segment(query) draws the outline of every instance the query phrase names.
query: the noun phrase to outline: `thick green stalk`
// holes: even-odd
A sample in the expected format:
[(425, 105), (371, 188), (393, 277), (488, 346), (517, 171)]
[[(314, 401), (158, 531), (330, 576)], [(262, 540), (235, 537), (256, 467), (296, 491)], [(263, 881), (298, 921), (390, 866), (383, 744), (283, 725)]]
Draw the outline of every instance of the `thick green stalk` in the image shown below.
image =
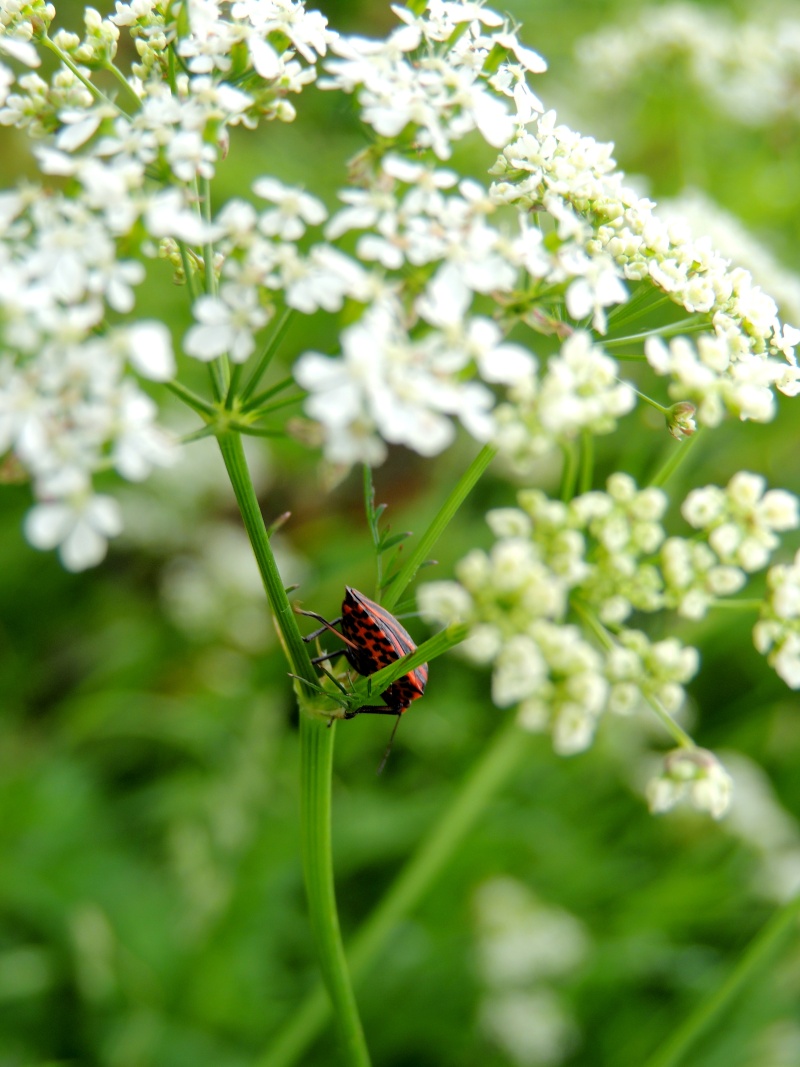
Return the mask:
[(734, 999), (768, 961), (789, 932), (794, 928), (796, 933), (800, 911), (800, 894), (777, 911), (754, 938), (729, 976), (715, 992), (710, 996), (675, 1030), (662, 1048), (646, 1061), (645, 1067), (677, 1067), (702, 1035), (725, 1009), (729, 1009)]
[[(303, 864), (310, 918), (321, 969), (340, 1030), (347, 1067), (369, 1067), (369, 1058), (342, 946), (335, 900), (331, 840), (330, 794), (335, 727), (324, 720), (313, 717), (301, 709), (300, 720), (301, 761), (301, 828)], [(295, 675), (316, 683), (316, 676), (305, 644), (302, 639), (271, 549), (269, 539), (246, 462), (239, 434), (228, 432), (218, 435), (219, 445), (283, 643)]]
[(240, 436), (232, 431), (218, 434), (218, 442), (250, 542), (253, 549), (271, 609), (294, 674), (316, 684), (316, 674), (310, 661), (308, 650), (300, 635), (295, 615), (290, 604), (270, 546), (269, 539), (247, 465)]
[(370, 1060), (342, 945), (334, 889), (331, 843), (331, 784), (335, 726), (301, 713), (300, 720), (301, 750), (301, 841), (304, 876), (312, 929), (319, 961), (334, 1012), (342, 1045), (343, 1061), (350, 1067), (370, 1067)]
[[(533, 738), (521, 732), (513, 718), (509, 719), (486, 748), (481, 758), (470, 772), (450, 805), (422, 842), (386, 895), (357, 934), (348, 953), (350, 972), (355, 979), (361, 977), (375, 960), (395, 927), (419, 902), (449, 864), (453, 856), (462, 845), (491, 798), (511, 776), (529, 753)], [(330, 1006), (319, 988), (308, 996), (262, 1057), (258, 1059), (256, 1067), (289, 1067), (297, 1062), (325, 1025), (330, 1013)]]
[(433, 547), (497, 452), (493, 445), (485, 445), (467, 469), (447, 498), (429, 527), (410, 552), (395, 578), (382, 597), (382, 604), (387, 610), (391, 611), (428, 556)]

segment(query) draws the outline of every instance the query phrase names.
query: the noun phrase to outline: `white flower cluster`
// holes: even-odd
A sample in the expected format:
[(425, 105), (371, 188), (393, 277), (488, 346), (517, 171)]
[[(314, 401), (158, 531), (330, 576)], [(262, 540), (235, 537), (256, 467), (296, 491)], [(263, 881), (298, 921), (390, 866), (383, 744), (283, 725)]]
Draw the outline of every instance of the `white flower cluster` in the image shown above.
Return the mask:
[(665, 756), (663, 772), (648, 784), (647, 793), (650, 810), (654, 813), (661, 813), (672, 809), (679, 801), (686, 799), (696, 809), (709, 813), (715, 819), (721, 818), (729, 808), (732, 797), (733, 781), (714, 753), (705, 749), (693, 747), (675, 749)]
[(716, 486), (708, 486), (691, 491), (682, 506), (682, 514), (690, 525), (706, 534), (710, 546), (722, 563), (738, 567), (750, 574), (767, 566), (771, 554), (780, 543), (777, 533), (797, 528), (800, 524), (799, 501), (793, 494), (781, 489), (766, 490), (766, 481), (762, 476), (742, 471), (733, 476), (724, 490)]
[(760, 618), (753, 631), (754, 645), (786, 684), (793, 689), (800, 689), (800, 551), (791, 564), (783, 564), (771, 567), (767, 575), (767, 594)]
[[(319, 202), (265, 182), (255, 192), (272, 203), (259, 217), (250, 206), (229, 205), (216, 226), (200, 218), (195, 181), (212, 176), (219, 151), (227, 147), (226, 126), (241, 122), (253, 127), (260, 117), (291, 119), (294, 113), (285, 98), (315, 78), (314, 63), (333, 39), (322, 16), (290, 0), (253, 3), (200, 0), (170, 9), (151, 0), (131, 0), (105, 20), (91, 7), (84, 12), (84, 36), (59, 29), (48, 41), (63, 62), (46, 81), (34, 72), (18, 78), (0, 62), (0, 124), (22, 128), (38, 142), (34, 150), (42, 173), (75, 179), (70, 197), (27, 188), (0, 194), (0, 340), (5, 354), (0, 362), (0, 451), (11, 450), (32, 480), (37, 503), (26, 522), (27, 537), (37, 548), (59, 547), (64, 564), (75, 571), (99, 562), (122, 523), (115, 500), (94, 494), (95, 475), (111, 468), (128, 480), (139, 480), (176, 457), (172, 438), (156, 425), (157, 407), (128, 371), (160, 383), (173, 378), (176, 368), (169, 331), (159, 323), (133, 320), (122, 326), (110, 326), (107, 314), (131, 315), (135, 288), (146, 276), (142, 262), (127, 255), (153, 255), (153, 240), (180, 240), (195, 246), (259, 224), (271, 251), (260, 272), (272, 289), (286, 283), (286, 301), (310, 308), (326, 304), (325, 295), (297, 297), (305, 278), (307, 294), (323, 290), (326, 273), (338, 292), (343, 286), (340, 262), (296, 267), (296, 246), (281, 247), (272, 237), (296, 239), (304, 230), (298, 219), (319, 223), (326, 213)], [(232, 278), (218, 294), (197, 301), (197, 325), (187, 336), (187, 351), (203, 360), (228, 352), (236, 362), (253, 352), (253, 336), (270, 317), (255, 287)], [(35, 0), (33, 4), (6, 3), (0, 14), (0, 55), (33, 68), (40, 64), (36, 47), (55, 16), (54, 6)], [(112, 68), (122, 29), (132, 35), (140, 62), (128, 78), (114, 66), (123, 89), (116, 102), (91, 83), (92, 72)], [(175, 47), (186, 69), (176, 73), (169, 68), (169, 47)], [(327, 301), (340, 308), (343, 297)]]
[(671, 714), (680, 711), (685, 699), (683, 686), (695, 676), (699, 667), (699, 654), (695, 648), (682, 645), (675, 637), (653, 642), (640, 630), (621, 630), (607, 656), (606, 671), (610, 686), (608, 705), (609, 710), (622, 715), (631, 714), (641, 703), (641, 697), (658, 704)]
[(440, 160), (450, 158), (451, 144), (477, 129), (491, 147), (501, 147), (511, 139), (517, 124), (526, 122), (543, 107), (526, 83), (526, 72), (540, 73), (546, 69), (545, 61), (535, 52), (522, 46), (502, 16), (479, 3), (431, 0), (421, 15), (399, 5), (391, 8), (403, 24), (382, 42), (358, 37), (340, 37), (331, 45), (338, 58), (324, 64), (331, 76), (320, 83), (324, 87), (357, 94), (362, 119), (381, 137), (395, 139), (402, 135), (417, 148), (430, 148)]
[(512, 386), (508, 394), (508, 402), (498, 406), (495, 412), (497, 430), (494, 439), (501, 452), (510, 459), (515, 470), (521, 473), (527, 472), (534, 461), (560, 444), (575, 439), (583, 430), (598, 435), (614, 432), (618, 420), (634, 407), (637, 398), (632, 387), (618, 378), (618, 366), (585, 331), (577, 331), (565, 340), (558, 355), (550, 357), (541, 377), (528, 376)]
[(757, 284), (775, 299), (785, 318), (793, 322), (800, 322), (800, 275), (784, 266), (769, 248), (764, 244), (733, 215), (725, 210), (705, 193), (697, 189), (688, 189), (675, 198), (659, 203), (660, 214), (668, 224), (682, 223), (689, 226), (696, 237), (704, 236), (711, 239), (715, 248), (735, 265), (747, 269)]
[(618, 626), (635, 607), (650, 612), (662, 606), (661, 578), (655, 565), (647, 561), (665, 540), (661, 520), (668, 500), (659, 489), (638, 490), (630, 477), (617, 473), (609, 479), (608, 492), (589, 492), (564, 505), (534, 490), (519, 493), (519, 507), (489, 512), (488, 519), (497, 540), (489, 554), (475, 549), (456, 566), (458, 581), (424, 584), (419, 591), (420, 610), (426, 617), (447, 623), (458, 620), (471, 625), (464, 652), (478, 662), (493, 664), (492, 695), (497, 706), (517, 705), (520, 724), (531, 730), (551, 729), (555, 749), (563, 755), (581, 751), (591, 743), (599, 716), (606, 710), (627, 714), (645, 699), (657, 701), (670, 713), (679, 709), (684, 699), (683, 685), (697, 672), (698, 653), (673, 639), (653, 643), (641, 632), (620, 628), (614, 637), (605, 632), (600, 647), (586, 639), (579, 627), (565, 623), (571, 606), (592, 612), (609, 625)]
[[(655, 214), (653, 202), (640, 198), (624, 184), (624, 175), (615, 169), (610, 144), (601, 144), (556, 123), (555, 114), (549, 111), (505, 148), (493, 171), (499, 178), (490, 191), (496, 200), (528, 210), (547, 211), (557, 222), (557, 233), (580, 245), (591, 263), (607, 257), (609, 264), (631, 282), (649, 281), (691, 314), (707, 315), (722, 351), (703, 363), (707, 380), (697, 382), (701, 391), (718, 389), (717, 379), (732, 377), (738, 384), (737, 396), (747, 395), (746, 386), (756, 393), (756, 401), (742, 402), (737, 414), (762, 420), (772, 416), (772, 409), (757, 391), (774, 383), (788, 396), (800, 392), (800, 374), (793, 349), (800, 332), (780, 326), (774, 301), (756, 287), (747, 271), (731, 267), (705, 240), (695, 241), (686, 225), (667, 224)], [(776, 366), (770, 356), (784, 356)], [(603, 330), (603, 323), (595, 318), (595, 328)], [(667, 363), (661, 373), (673, 372)]]
[[(189, 196), (177, 202), (174, 195), (156, 213), (145, 192), (146, 178), (156, 173), (179, 184), (213, 176), (219, 152), (227, 148), (226, 127), (242, 123), (253, 128), (262, 117), (291, 121), (295, 114), (285, 95), (299, 92), (317, 76), (313, 65), (334, 37), (319, 12), (308, 12), (295, 0), (266, 0), (260, 3), (194, 0), (187, 5), (188, 25), (175, 22), (177, 7), (168, 18), (154, 0), (135, 0), (131, 3), (117, 2), (116, 13), (103, 21), (91, 7), (85, 11), (85, 38), (61, 30), (53, 36), (53, 43), (72, 66), (56, 69), (49, 83), (33, 73), (19, 80), (16, 92), (7, 92), (0, 114), (0, 123), (25, 128), (34, 138), (53, 133), (52, 141), (37, 148), (42, 173), (73, 176), (81, 183), (87, 203), (104, 210), (115, 232), (129, 231), (139, 214), (147, 214), (149, 232), (156, 237), (169, 235), (200, 241), (197, 223), (183, 217), (164, 227), (171, 214), (194, 216)], [(121, 27), (133, 36), (142, 64), (124, 81), (127, 91), (116, 104), (84, 83), (91, 70), (108, 66), (116, 52)], [(173, 44), (187, 69), (171, 76), (168, 69), (168, 44)], [(33, 14), (24, 25), (33, 36)], [(130, 114), (123, 109), (133, 102)]]
[[(500, 327), (491, 319), (470, 310), (476, 295), (510, 290), (523, 263), (545, 275), (549, 266), (539, 238), (510, 240), (487, 220), (494, 207), (477, 181), (458, 182), (456, 173), (407, 160), (393, 152), (383, 158), (369, 188), (346, 191), (341, 196), (346, 206), (329, 221), (325, 233), (332, 241), (353, 230), (368, 230), (356, 242), (356, 254), (362, 265), (350, 260), (349, 270), (338, 267), (339, 277), (358, 281), (347, 293), (352, 299), (373, 303), (358, 322), (344, 331), (339, 359), (314, 352), (302, 354), (295, 367), (295, 378), (311, 394), (305, 410), (324, 427), (327, 459), (346, 466), (356, 461), (380, 462), (386, 453), (385, 442), (403, 444), (425, 455), (437, 454), (454, 439), (453, 415), (479, 440), (487, 440), (495, 427), (489, 414), (495, 402), (490, 386), (515, 384), (534, 375), (535, 359), (520, 345), (504, 342)], [(408, 283), (408, 268), (426, 268), (431, 277), (422, 292)], [(330, 248), (327, 253), (343, 265), (344, 256)]]
[[(365, 187), (342, 192), (344, 207), (329, 221), (325, 232), (330, 241), (360, 230), (354, 252), (372, 274), (367, 290), (382, 306), (344, 334), (341, 359), (330, 359), (318, 353), (303, 354), (295, 369), (298, 380), (312, 395), (306, 411), (324, 425), (326, 457), (339, 464), (382, 459), (386, 443), (402, 443), (429, 456), (450, 444), (454, 432), (448, 416), (456, 415), (478, 440), (497, 436), (498, 444), (520, 466), (584, 429), (597, 433), (609, 433), (634, 403), (633, 389), (616, 379), (617, 365), (581, 330), (570, 336), (539, 382), (534, 358), (518, 344), (505, 342), (498, 323), (472, 309), (482, 296), (511, 299), (521, 275), (537, 279), (544, 287), (567, 287), (567, 303), (580, 318), (626, 298), (625, 290), (607, 286), (595, 263), (577, 249), (548, 251), (541, 229), (531, 228), (521, 211), (501, 229), (490, 218), (499, 209), (476, 180), (458, 181), (456, 173), (389, 153), (364, 174)], [(489, 417), (497, 385), (508, 387), (506, 402)], [(380, 354), (365, 373), (362, 356), (369, 351)], [(429, 279), (419, 293), (421, 269)], [(465, 379), (465, 372), (486, 384)]]
[(156, 426), (156, 405), (127, 372), (128, 367), (150, 380), (165, 381), (175, 370), (169, 331), (158, 322), (141, 321), (111, 328), (104, 325), (106, 310), (129, 312), (134, 302), (132, 286), (142, 280), (144, 270), (137, 262), (118, 259), (115, 243), (95, 215), (78, 202), (56, 196), (41, 198), (32, 192), (3, 194), (0, 254), (0, 300), (3, 346), (18, 355), (0, 358), (0, 453), (11, 449), (31, 478), (38, 503), (28, 517), (26, 529), (29, 540), (40, 549), (59, 546), (65, 566), (76, 571), (95, 564), (105, 555), (107, 538), (119, 532), (120, 520), (114, 500), (93, 493), (93, 475), (110, 468), (131, 481), (145, 478), (153, 467), (173, 460), (172, 439)]
[[(729, 340), (723, 336), (699, 335), (695, 344), (687, 338), (677, 337), (666, 343), (659, 337), (649, 337), (644, 344), (647, 361), (657, 375), (671, 377), (669, 392), (672, 399), (694, 403), (697, 423), (711, 427), (718, 426), (726, 412), (738, 418), (764, 422), (770, 421), (775, 413), (775, 398), (772, 387), (777, 384), (787, 395), (796, 395), (800, 388), (800, 381), (795, 374), (795, 368), (778, 359), (747, 353), (734, 359)], [(794, 339), (796, 331), (783, 328)]]
[(682, 2), (650, 8), (626, 20), (624, 26), (607, 27), (578, 43), (577, 53), (590, 83), (610, 91), (624, 89), (638, 74), (652, 81), (663, 65), (673, 69), (680, 64), (681, 76), (693, 82), (706, 98), (735, 121), (756, 126), (795, 118), (800, 100), (798, 89), (800, 73), (800, 19), (788, 10), (768, 24), (761, 15), (757, 20), (735, 22), (723, 10)]
[(663, 543), (659, 557), (659, 561), (664, 583), (664, 605), (675, 609), (684, 618), (697, 619), (704, 617), (713, 602), (740, 591), (746, 583), (747, 577), (742, 567), (722, 564), (713, 549), (705, 542), (671, 536)]

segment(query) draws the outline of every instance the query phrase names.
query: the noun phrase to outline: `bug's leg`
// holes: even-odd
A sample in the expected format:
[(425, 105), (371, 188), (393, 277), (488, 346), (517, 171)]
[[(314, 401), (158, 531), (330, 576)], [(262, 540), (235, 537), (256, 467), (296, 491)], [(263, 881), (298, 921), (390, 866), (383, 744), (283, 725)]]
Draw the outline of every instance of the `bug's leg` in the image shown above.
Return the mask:
[(294, 608), (295, 613), (313, 618), (322, 623), (321, 627), (312, 633), (304, 636), (303, 640), (308, 642), (318, 637), (327, 630), (331, 631), (338, 637), (342, 638), (342, 636), (334, 627), (342, 621), (341, 616), (331, 621), (326, 620), (320, 615), (314, 612), (296, 608)]
[(398, 710), (398, 707), (391, 707), (384, 705), (367, 705), (346, 713), (343, 718), (350, 719), (360, 714), (382, 714), (400, 716), (406, 708)]
[(340, 650), (322, 654), (311, 659), (311, 663), (314, 665), (319, 665), (327, 660), (331, 660), (340, 657), (344, 655), (344, 651)]
[(376, 775), (380, 775), (384, 769), (392, 749), (395, 736), (402, 714), (402, 710), (397, 713), (396, 721), (392, 730), (388, 744), (381, 761), (376, 771)]

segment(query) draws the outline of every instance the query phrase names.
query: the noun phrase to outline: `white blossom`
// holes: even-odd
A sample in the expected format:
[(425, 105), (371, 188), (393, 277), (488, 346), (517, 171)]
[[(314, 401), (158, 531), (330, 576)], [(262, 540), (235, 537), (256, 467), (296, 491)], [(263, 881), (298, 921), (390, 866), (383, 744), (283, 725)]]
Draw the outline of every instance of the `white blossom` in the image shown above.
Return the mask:
[(766, 490), (766, 481), (762, 476), (742, 471), (733, 476), (724, 491), (714, 485), (692, 490), (687, 497), (682, 508), (683, 515), (691, 525), (706, 532), (710, 546), (722, 563), (736, 566), (749, 573), (763, 568), (769, 561), (771, 553), (779, 544), (778, 533), (797, 528), (800, 523), (800, 510), (798, 498), (783, 490)]
[(714, 754), (705, 749), (693, 747), (676, 749), (666, 755), (662, 774), (649, 782), (647, 789), (647, 795), (652, 813), (663, 813), (673, 808), (679, 801), (686, 799), (694, 808), (708, 813), (715, 819), (720, 819), (727, 811), (731, 803), (733, 784), (732, 779)]
[(84, 487), (79, 486), (67, 495), (63, 495), (63, 488), (58, 486), (59, 500), (39, 502), (28, 514), (25, 521), (26, 536), (33, 546), (45, 550), (58, 548), (64, 566), (70, 571), (82, 571), (99, 563), (106, 556), (108, 540), (121, 532), (121, 518), (117, 502), (109, 496), (92, 494)]
[(193, 309), (197, 324), (190, 328), (184, 340), (184, 348), (187, 354), (206, 362), (218, 357), (227, 352), (234, 363), (244, 362), (255, 349), (255, 334), (268, 322), (269, 314), (258, 302), (257, 293), (252, 289), (228, 283), (221, 286), (219, 296), (204, 295), (197, 300)]

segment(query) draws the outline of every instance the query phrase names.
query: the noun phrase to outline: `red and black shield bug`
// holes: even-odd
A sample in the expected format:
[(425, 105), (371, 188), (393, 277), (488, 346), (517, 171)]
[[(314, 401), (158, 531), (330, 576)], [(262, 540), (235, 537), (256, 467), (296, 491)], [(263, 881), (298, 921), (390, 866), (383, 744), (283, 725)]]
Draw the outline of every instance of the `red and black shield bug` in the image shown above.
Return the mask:
[[(408, 633), (397, 619), (374, 601), (351, 587), (346, 587), (341, 616), (329, 622), (312, 611), (299, 612), (321, 622), (323, 626), (303, 640), (312, 640), (328, 629), (340, 637), (345, 643), (344, 655), (354, 670), (362, 676), (368, 676), (415, 650), (416, 646)], [(396, 729), (401, 716), (413, 702), (424, 694), (428, 678), (428, 665), (422, 664), (391, 684), (381, 695), (384, 705), (366, 705), (346, 713), (344, 717), (348, 719), (360, 714), (389, 714), (397, 716)], [(312, 661), (318, 663), (341, 654), (337, 652), (323, 654)], [(341, 634), (334, 628), (341, 623)]]

